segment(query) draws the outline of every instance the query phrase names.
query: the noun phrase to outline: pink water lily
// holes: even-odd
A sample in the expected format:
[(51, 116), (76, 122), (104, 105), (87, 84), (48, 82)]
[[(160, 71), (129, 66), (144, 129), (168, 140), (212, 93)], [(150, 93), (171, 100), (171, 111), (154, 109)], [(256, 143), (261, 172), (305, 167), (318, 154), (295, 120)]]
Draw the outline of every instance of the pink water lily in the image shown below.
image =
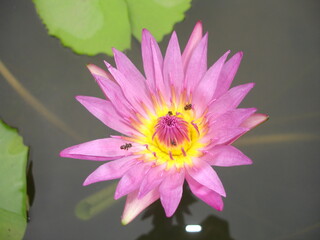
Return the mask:
[(217, 60), (211, 67), (207, 70), (207, 50), (208, 34), (203, 35), (202, 24), (198, 21), (182, 54), (181, 54), (176, 32), (172, 34), (164, 59), (156, 41), (146, 29), (142, 32), (142, 55), (145, 77), (141, 74), (129, 59), (122, 53), (114, 49), (115, 67), (106, 62), (107, 72), (91, 64), (87, 66), (105, 95), (106, 99), (83, 96), (76, 96), (77, 100), (90, 112), (106, 125), (122, 134), (80, 144), (63, 150), (60, 155), (65, 157), (108, 162), (103, 164), (90, 174), (83, 184), (88, 185), (97, 182), (120, 178), (115, 194), (115, 199), (128, 195), (122, 217), (123, 224), (129, 223), (142, 211), (159, 198), (168, 218), (176, 211), (182, 196), (184, 180), (186, 180), (193, 194), (220, 212), (223, 208), (222, 197), (226, 196), (225, 190), (216, 172), (211, 166), (234, 166), (252, 164), (251, 160), (240, 151), (231, 145), (236, 139), (267, 119), (268, 115), (256, 113), (256, 108), (236, 108), (255, 84), (249, 83), (234, 87), (229, 90), (242, 58), (242, 52), (238, 52), (227, 61), (230, 50)]

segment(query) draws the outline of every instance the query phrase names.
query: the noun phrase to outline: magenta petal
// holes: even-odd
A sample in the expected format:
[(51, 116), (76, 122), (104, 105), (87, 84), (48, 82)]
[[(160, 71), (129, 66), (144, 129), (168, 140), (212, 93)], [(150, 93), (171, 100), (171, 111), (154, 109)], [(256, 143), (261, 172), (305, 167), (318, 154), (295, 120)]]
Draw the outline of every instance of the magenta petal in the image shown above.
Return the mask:
[(159, 188), (160, 195), (160, 199), (165, 211), (167, 217), (171, 217), (173, 215), (177, 208), (180, 202), (182, 196), (185, 173), (184, 169), (180, 169), (180, 171), (169, 173), (168, 174), (166, 178), (164, 179)]
[(238, 149), (230, 145), (219, 145), (221, 146), (216, 146), (206, 151), (206, 155), (204, 155), (201, 159), (206, 161), (207, 162), (211, 165), (216, 166), (227, 167), (231, 166), (248, 165), (252, 164), (252, 161)]
[(208, 38), (208, 34), (205, 34), (205, 35), (199, 43), (193, 52), (189, 61), (188, 66), (186, 70), (185, 77), (185, 82), (184, 84), (187, 88), (187, 92), (190, 93), (198, 84), (201, 79), (205, 74), (207, 70), (207, 50)]
[[(141, 49), (142, 51), (143, 65), (148, 84), (151, 90), (155, 92), (156, 88), (156, 78), (158, 74), (159, 71), (156, 69), (161, 69), (162, 72), (163, 58), (160, 49), (156, 41), (149, 31), (143, 28), (142, 37)], [(155, 58), (156, 60), (157, 63), (155, 63)]]
[(166, 176), (167, 171), (165, 171), (165, 164), (162, 164), (162, 165), (155, 167), (150, 168), (149, 172), (147, 173), (142, 182), (139, 191), (138, 198), (142, 198), (143, 197), (152, 190), (158, 187)]
[(212, 190), (225, 197), (226, 195), (223, 185), (217, 174), (210, 165), (206, 162), (199, 159), (194, 159), (194, 164), (192, 167), (188, 167), (187, 170), (189, 175), (195, 180), (201, 184)]
[(210, 101), (212, 100), (216, 87), (219, 76), (224, 63), (230, 51), (228, 51), (217, 61), (210, 68), (206, 73), (199, 83), (198, 85), (195, 85), (195, 89), (193, 93), (193, 104), (195, 105), (196, 113), (197, 111), (197, 116), (201, 116), (203, 112), (207, 107)]
[(233, 142), (240, 136), (241, 136), (249, 130), (246, 128), (239, 127), (237, 128), (228, 128), (222, 129), (218, 131), (214, 134), (214, 139), (213, 137), (212, 142), (210, 145), (229, 144), (231, 144), (231, 142)]
[(118, 199), (127, 194), (139, 188), (142, 181), (149, 170), (150, 166), (151, 168), (151, 163), (139, 163), (131, 167), (131, 169), (127, 172), (125, 174), (121, 179), (116, 189), (115, 194), (115, 199)]
[(97, 82), (99, 86), (107, 98), (112, 102), (113, 106), (117, 106), (116, 110), (119, 114), (119, 115), (123, 116), (127, 118), (134, 118), (134, 111), (130, 103), (126, 100), (120, 87), (118, 84), (102, 76), (98, 75), (93, 75)]
[(120, 149), (121, 146), (126, 143), (122, 139), (107, 138), (103, 139), (99, 139), (92, 141), (87, 142), (70, 147), (65, 149), (61, 151), (60, 156), (63, 157), (82, 159), (98, 161), (102, 161), (115, 159), (124, 156), (131, 155), (132, 153), (131, 148), (130, 151)]
[(222, 131), (227, 128), (235, 128), (240, 126), (240, 124), (257, 110), (256, 108), (247, 108), (243, 109), (235, 109), (227, 112), (222, 115), (216, 119), (213, 119), (209, 124), (209, 130), (208, 134), (212, 134), (213, 135), (218, 131), (222, 130)]
[(234, 87), (231, 89), (226, 93), (215, 101), (209, 106), (209, 111), (208, 115), (212, 118), (215, 118), (224, 113), (237, 107), (241, 102), (250, 90), (254, 87), (254, 83), (247, 83), (249, 84), (245, 84)]
[(225, 63), (222, 69), (217, 82), (217, 86), (216, 90), (214, 94), (214, 98), (218, 98), (225, 93), (229, 89), (232, 82), (236, 74), (240, 64), (243, 56), (243, 52), (238, 52), (230, 59)]
[(139, 84), (134, 84), (134, 82), (131, 82), (118, 70), (105, 61), (105, 63), (109, 70), (120, 86), (126, 98), (136, 110), (147, 118), (148, 116), (146, 113), (147, 110), (143, 107), (146, 106), (151, 112), (153, 109), (153, 105), (149, 96), (144, 87)]
[(219, 194), (212, 190), (202, 185), (196, 181), (191, 177), (187, 175), (186, 174), (186, 179), (191, 190), (193, 194), (206, 203), (210, 206), (214, 208), (219, 211), (222, 211), (224, 206), (222, 198)]
[(151, 42), (152, 53), (154, 70), (155, 91), (157, 94), (160, 101), (161, 97), (164, 97), (164, 100), (168, 103), (170, 102), (171, 94), (169, 87), (164, 81), (162, 65), (162, 59), (159, 59), (156, 53), (156, 49), (154, 44)]
[(139, 85), (142, 90), (143, 88), (146, 92), (146, 88), (145, 79), (138, 69), (135, 66), (124, 53), (121, 52), (114, 48), (113, 49), (114, 57), (116, 64), (117, 68), (124, 76), (127, 79), (135, 85)]
[(140, 133), (133, 129), (130, 125), (125, 123), (114, 108), (113, 104), (111, 102), (98, 98), (86, 96), (77, 96), (76, 99), (91, 113), (106, 125), (111, 128), (119, 132), (130, 136), (135, 135), (141, 135)]
[(256, 113), (247, 118), (240, 126), (246, 128), (251, 129), (264, 122), (268, 120), (269, 116), (265, 114), (257, 113)]
[(247, 129), (244, 132), (236, 136), (227, 143), (227, 144), (231, 144), (234, 142), (243, 135), (250, 130), (258, 125), (263, 123), (264, 122), (268, 120), (269, 116), (265, 114), (256, 113), (258, 114), (253, 114), (249, 117), (240, 125), (241, 127)]
[(159, 199), (159, 193), (157, 190), (153, 190), (146, 195), (142, 198), (138, 199), (137, 194), (138, 196), (138, 191), (134, 191), (134, 192), (128, 194), (124, 210), (122, 217), (122, 224), (125, 225), (129, 223), (139, 214), (146, 208), (158, 199)]
[(92, 75), (97, 75), (108, 79), (114, 82), (115, 82), (115, 80), (112, 75), (99, 67), (93, 64), (88, 64), (87, 67)]
[(172, 85), (175, 87), (176, 93), (180, 93), (183, 85), (184, 76), (182, 64), (181, 54), (177, 36), (175, 32), (174, 31), (169, 42), (167, 50), (165, 56), (163, 66), (163, 72), (164, 82), (167, 87), (167, 91), (171, 92), (170, 86)]
[(83, 184), (85, 186), (89, 185), (90, 184), (98, 182), (103, 181), (120, 178), (121, 177), (127, 172), (136, 161), (136, 158), (140, 156), (137, 155), (133, 155), (135, 156), (130, 156), (126, 157), (106, 163), (100, 166), (93, 172), (87, 177)]
[(183, 67), (185, 72), (188, 64), (188, 63), (193, 51), (196, 47), (200, 41), (202, 37), (203, 31), (202, 26), (202, 22), (200, 21), (198, 21), (194, 28), (192, 33), (184, 50), (182, 55)]

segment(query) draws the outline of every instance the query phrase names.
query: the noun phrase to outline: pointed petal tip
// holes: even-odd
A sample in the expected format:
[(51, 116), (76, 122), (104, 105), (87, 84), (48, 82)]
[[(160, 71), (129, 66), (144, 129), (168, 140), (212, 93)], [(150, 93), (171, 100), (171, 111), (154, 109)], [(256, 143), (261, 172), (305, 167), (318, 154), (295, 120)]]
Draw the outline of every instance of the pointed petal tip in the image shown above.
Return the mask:
[(114, 57), (118, 56), (116, 55), (125, 54), (114, 47), (112, 47), (112, 51), (114, 55)]
[(63, 158), (67, 157), (67, 152), (68, 148), (65, 149), (61, 151), (60, 150), (59, 156), (61, 157), (65, 157)]
[(202, 20), (198, 20), (196, 24), (196, 27), (197, 25), (202, 26)]
[(196, 34), (197, 35), (202, 36), (203, 29), (203, 25), (202, 20), (198, 20), (195, 25), (192, 33)]
[[(252, 82), (251, 83), (243, 84), (243, 86), (248, 87), (248, 91), (252, 89), (254, 86), (255, 88), (256, 83)], [(240, 86), (241, 86), (241, 85), (240, 84)]]
[(126, 225), (132, 221), (128, 221), (127, 219), (122, 219), (121, 222), (121, 224), (125, 226)]
[(165, 210), (165, 214), (167, 218), (168, 218), (172, 217), (175, 212), (176, 211), (172, 212), (170, 210), (170, 212)]
[(83, 102), (84, 101), (85, 101), (86, 96), (78, 95), (74, 97), (76, 98), (75, 99), (82, 104)]
[(91, 184), (88, 179), (90, 178), (88, 176), (87, 179), (86, 178), (82, 185), (83, 186), (87, 186)]
[(222, 197), (226, 197), (226, 193), (224, 189), (222, 189), (224, 190), (219, 193)]
[(171, 38), (175, 38), (178, 39), (176, 31), (173, 31), (171, 37)]
[(118, 191), (115, 191), (114, 198), (115, 200), (119, 200), (117, 199), (121, 198), (121, 196)]
[(112, 68), (112, 65), (105, 60), (104, 61), (104, 62), (106, 66), (108, 69)]
[(100, 182), (95, 178), (93, 173), (91, 173), (84, 181), (82, 185), (83, 186), (87, 186), (97, 182)]
[(86, 64), (86, 66), (89, 70), (89, 72), (91, 68), (92, 69), (98, 66), (95, 65), (90, 63), (88, 64)]
[(223, 205), (215, 208), (216, 210), (221, 212), (222, 210), (223, 212), (224, 206)]
[(151, 34), (149, 30), (145, 28), (142, 29), (142, 34)]
[(126, 193), (127, 194), (123, 194), (123, 191), (119, 191), (118, 188), (118, 186), (114, 194), (114, 199), (117, 200), (121, 198), (126, 195), (128, 194)]

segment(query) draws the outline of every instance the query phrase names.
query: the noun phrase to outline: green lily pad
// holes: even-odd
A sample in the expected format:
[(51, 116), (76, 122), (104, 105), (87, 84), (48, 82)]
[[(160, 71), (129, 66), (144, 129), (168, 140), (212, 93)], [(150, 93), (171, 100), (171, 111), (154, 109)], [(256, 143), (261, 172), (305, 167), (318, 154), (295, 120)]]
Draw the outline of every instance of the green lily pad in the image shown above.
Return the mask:
[(18, 135), (17, 130), (12, 128), (0, 121), (0, 239), (15, 240), (21, 239), (23, 238), (27, 223), (27, 206), (26, 183), (26, 169), (28, 153), (28, 148), (23, 143), (22, 137)]
[(141, 32), (144, 27), (153, 33), (158, 41), (166, 34), (172, 30), (174, 24), (184, 18), (184, 12), (191, 7), (190, 0), (92, 0), (88, 1), (80, 0), (33, 0), (36, 7), (37, 11), (48, 30), (49, 34), (54, 36), (60, 39), (63, 45), (72, 48), (75, 52), (81, 54), (94, 55), (101, 53), (112, 54), (112, 46), (121, 51), (130, 47), (131, 43), (131, 32), (139, 41), (141, 38)]
[(153, 35), (157, 41), (161, 41), (164, 35), (170, 33), (173, 29), (173, 25), (178, 22), (182, 21), (184, 18), (184, 12), (188, 10), (191, 6), (191, 0), (126, 0), (128, 4), (129, 11), (131, 22), (132, 35), (140, 41), (141, 41), (141, 32), (143, 28), (148, 29)]

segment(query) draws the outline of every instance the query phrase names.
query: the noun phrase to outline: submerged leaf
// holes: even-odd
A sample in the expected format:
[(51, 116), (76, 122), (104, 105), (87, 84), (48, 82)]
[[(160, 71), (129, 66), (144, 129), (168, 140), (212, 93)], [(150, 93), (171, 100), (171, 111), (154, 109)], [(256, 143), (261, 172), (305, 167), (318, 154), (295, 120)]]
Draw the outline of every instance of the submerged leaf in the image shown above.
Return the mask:
[(11, 240), (22, 239), (23, 237), (26, 226), (27, 197), (26, 196), (26, 171), (28, 148), (23, 143), (22, 137), (18, 135), (17, 130), (10, 127), (0, 121), (0, 190), (0, 239), (6, 239)]
[(89, 1), (69, 0), (33, 0), (39, 15), (48, 30), (49, 34), (54, 36), (60, 39), (63, 45), (71, 48), (77, 53), (81, 54), (94, 55), (100, 53), (112, 54), (112, 47), (122, 50), (129, 48), (131, 43), (131, 32), (139, 40), (143, 28), (148, 28), (155, 36), (157, 40), (161, 40), (163, 36), (171, 31), (175, 23), (182, 20), (184, 16), (184, 12), (189, 8), (191, 0), (93, 0)]

